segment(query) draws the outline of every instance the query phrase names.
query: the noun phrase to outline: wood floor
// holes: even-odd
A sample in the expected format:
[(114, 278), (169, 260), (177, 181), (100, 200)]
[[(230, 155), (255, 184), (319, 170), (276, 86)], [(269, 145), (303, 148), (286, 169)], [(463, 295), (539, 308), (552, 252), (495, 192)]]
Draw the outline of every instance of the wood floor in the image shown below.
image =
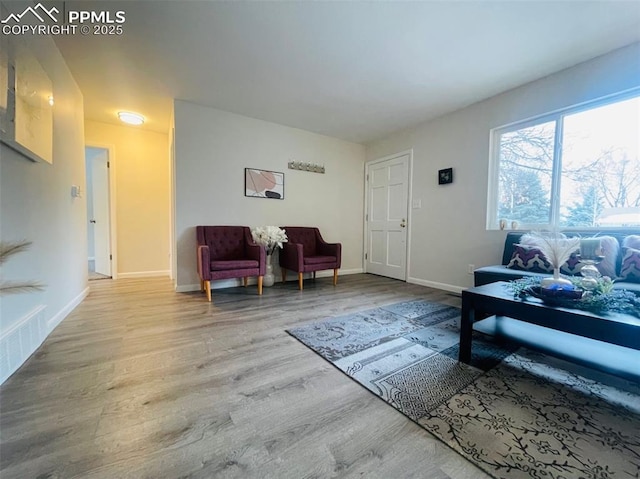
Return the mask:
[(87, 298), (52, 334), (34, 356), (0, 388), (0, 478), (330, 478), (337, 477), (382, 478), (483, 478), (488, 477), (431, 435), (284, 332), (287, 328), (325, 318), (406, 300), (426, 299), (459, 306), (459, 298), (448, 293), (371, 275), (341, 276), (336, 288), (329, 278), (305, 281), (305, 291), (298, 291), (296, 282), (266, 288), (260, 298), (255, 287), (213, 290), (213, 304), (207, 302), (204, 293), (174, 293), (169, 279), (106, 280), (93, 282)]

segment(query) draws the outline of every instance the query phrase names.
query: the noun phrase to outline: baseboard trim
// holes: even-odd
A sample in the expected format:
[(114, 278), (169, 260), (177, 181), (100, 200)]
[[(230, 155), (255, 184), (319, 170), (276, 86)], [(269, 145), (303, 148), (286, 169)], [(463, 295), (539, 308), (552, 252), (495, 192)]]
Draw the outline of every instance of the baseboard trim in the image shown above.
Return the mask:
[(179, 293), (184, 293), (188, 292), (199, 291), (200, 289), (200, 284), (189, 284), (185, 285), (176, 285), (175, 287), (175, 291)]
[(415, 278), (410, 277), (407, 280), (408, 283), (413, 284), (429, 287), (437, 289), (456, 293), (461, 294), (466, 288), (454, 285)]
[(82, 292), (73, 299), (66, 305), (55, 315), (47, 321), (47, 335), (49, 334), (85, 299), (89, 292), (90, 288), (87, 286)]
[[(229, 288), (242, 286), (242, 282), (241, 278), (234, 279), (218, 280), (211, 282), (211, 290)], [(179, 293), (198, 291), (200, 291), (200, 284), (198, 283), (196, 284), (178, 285), (175, 287), (175, 291)], [(257, 284), (257, 278), (251, 276), (248, 281), (248, 285), (253, 285)]]
[[(338, 276), (346, 275), (359, 274), (363, 273), (364, 272), (363, 268), (357, 268), (355, 269), (339, 269), (338, 272)], [(333, 277), (333, 270), (321, 270), (323, 271), (318, 271), (316, 276), (319, 277)]]
[(155, 277), (161, 277), (165, 276), (170, 277), (170, 270), (161, 270), (159, 271), (146, 271), (138, 272), (118, 273), (118, 279), (134, 278)]
[[(211, 290), (238, 287), (242, 285), (241, 279), (231, 279), (227, 280), (212, 281), (211, 286)], [(180, 293), (200, 291), (200, 285), (198, 282), (197, 284), (175, 285), (175, 291)], [(357, 268), (355, 269), (339, 270), (338, 276), (363, 273), (363, 268)], [(317, 277), (333, 277), (333, 270), (317, 271)], [(288, 275), (288, 281), (297, 281), (297, 276), (290, 272)], [(257, 284), (257, 278), (251, 276), (248, 283), (251, 285)], [(281, 278), (280, 273), (275, 275), (276, 282), (280, 282)], [(305, 278), (311, 278), (311, 273), (306, 273)]]
[[(340, 269), (338, 272), (338, 278), (341, 276), (364, 273), (364, 269), (360, 268), (358, 269), (350, 269), (346, 270)], [(333, 270), (322, 270), (316, 272), (316, 277), (319, 278), (329, 277), (333, 278)], [(297, 274), (289, 271), (287, 277), (287, 282), (298, 282)], [(313, 277), (313, 273), (304, 273), (303, 278), (305, 279), (309, 279)], [(339, 278), (337, 283), (339, 284)], [(275, 279), (278, 281), (278, 278)]]

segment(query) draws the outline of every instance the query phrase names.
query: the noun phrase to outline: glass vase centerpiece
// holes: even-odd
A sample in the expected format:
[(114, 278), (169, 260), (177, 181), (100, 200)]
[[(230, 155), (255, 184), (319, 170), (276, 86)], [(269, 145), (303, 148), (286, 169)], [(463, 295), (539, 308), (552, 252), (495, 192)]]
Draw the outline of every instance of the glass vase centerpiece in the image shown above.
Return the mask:
[(557, 231), (552, 231), (548, 232), (532, 232), (530, 235), (531, 244), (538, 249), (553, 268), (553, 275), (542, 279), (540, 284), (542, 291), (546, 290), (555, 291), (562, 289), (573, 289), (573, 284), (569, 279), (565, 278), (560, 275), (560, 267), (570, 258), (572, 253), (576, 252), (579, 248), (580, 243), (580, 239), (576, 237), (569, 237)]
[(584, 238), (580, 240), (579, 256), (578, 257), (581, 264), (583, 264), (580, 273), (583, 277), (580, 283), (583, 289), (589, 293), (596, 289), (599, 283), (600, 272), (596, 267), (604, 258), (600, 238)]
[(283, 244), (288, 241), (285, 230), (276, 226), (260, 226), (251, 229), (251, 233), (254, 241), (258, 244), (264, 247), (267, 256), (266, 259), (266, 272), (263, 281), (263, 286), (268, 287), (273, 286), (275, 279), (273, 273), (272, 257), (277, 248), (282, 248)]

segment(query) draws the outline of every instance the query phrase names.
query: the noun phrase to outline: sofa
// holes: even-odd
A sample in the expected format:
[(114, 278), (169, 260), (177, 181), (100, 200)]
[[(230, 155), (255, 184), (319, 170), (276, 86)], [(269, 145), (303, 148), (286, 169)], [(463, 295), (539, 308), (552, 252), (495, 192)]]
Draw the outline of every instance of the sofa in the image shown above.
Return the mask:
[[(577, 236), (584, 238), (597, 236), (602, 238), (602, 245), (605, 250), (605, 260), (597, 266), (601, 273), (611, 277), (614, 281), (614, 288), (628, 290), (640, 295), (640, 229), (631, 229), (612, 232), (577, 231), (565, 232), (566, 236)], [(505, 240), (501, 264), (479, 268), (474, 271), (474, 285), (478, 286), (499, 281), (509, 281), (529, 276), (544, 276), (552, 274), (545, 271), (550, 266), (530, 248), (521, 244), (521, 240), (526, 231), (508, 232)], [(580, 264), (578, 257), (574, 254), (561, 269), (561, 273), (567, 275), (579, 275)]]

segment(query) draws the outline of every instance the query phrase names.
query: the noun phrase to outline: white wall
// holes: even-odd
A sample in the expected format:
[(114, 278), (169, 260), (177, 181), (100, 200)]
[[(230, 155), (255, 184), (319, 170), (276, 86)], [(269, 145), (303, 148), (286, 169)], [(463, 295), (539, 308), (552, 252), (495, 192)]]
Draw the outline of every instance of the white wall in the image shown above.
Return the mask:
[(117, 277), (169, 276), (170, 264), (170, 238), (169, 234), (170, 216), (170, 172), (169, 153), (167, 147), (168, 135), (142, 129), (132, 126), (119, 126), (93, 121), (85, 121), (86, 145), (111, 146), (114, 156), (111, 160), (111, 174), (115, 176), (116, 216), (116, 232), (117, 264), (113, 265), (117, 270)]
[[(640, 86), (640, 44), (634, 44), (497, 96), (434, 120), (368, 144), (366, 151), (367, 161), (405, 150), (414, 149), (413, 199), (422, 199), (422, 209), (412, 209), (411, 242), (409, 281), (456, 291), (473, 285), (473, 276), (468, 274), (468, 265), (482, 266), (500, 263), (505, 232), (485, 230), (489, 152), (489, 130), (496, 127), (635, 87)], [(437, 169), (454, 167), (454, 184), (437, 186)]]
[[(83, 124), (83, 101), (81, 93), (52, 39), (44, 36), (25, 35), (23, 39), (29, 46), (52, 82), (55, 101), (53, 109), (53, 164), (35, 163), (0, 144), (0, 241), (28, 240), (34, 242), (29, 251), (13, 257), (1, 267), (2, 280), (38, 280), (46, 285), (44, 291), (0, 296), (0, 384), (29, 357), (59, 322), (83, 299), (87, 292), (87, 239), (85, 198), (71, 198), (71, 185), (78, 185), (85, 189), (84, 135)], [(25, 4), (16, 4), (15, 8), (21, 11)]]
[[(175, 163), (177, 267), (177, 290), (184, 291), (200, 288), (196, 267), (195, 225), (285, 225), (318, 226), (326, 241), (342, 243), (342, 274), (362, 271), (364, 146), (272, 123), (245, 117), (182, 101), (175, 101)], [(285, 200), (249, 198), (244, 196), (244, 167), (285, 172)], [(326, 174), (320, 174), (287, 169), (288, 162), (293, 160), (326, 165)]]

